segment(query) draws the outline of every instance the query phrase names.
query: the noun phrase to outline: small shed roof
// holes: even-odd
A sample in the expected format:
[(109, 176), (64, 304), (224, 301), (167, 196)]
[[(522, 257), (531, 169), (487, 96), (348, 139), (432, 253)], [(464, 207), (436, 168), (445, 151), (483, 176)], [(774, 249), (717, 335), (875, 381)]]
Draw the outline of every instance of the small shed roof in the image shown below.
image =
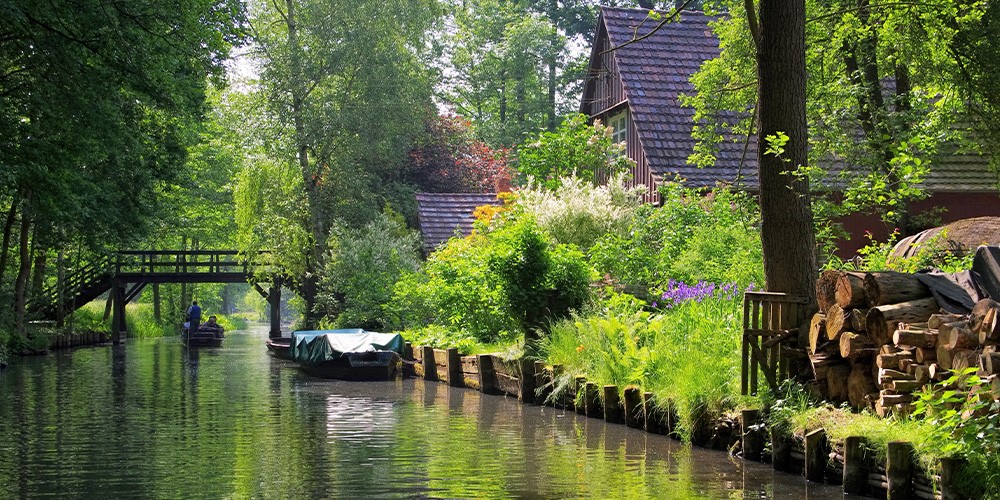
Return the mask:
[(464, 193), (417, 193), (416, 198), (418, 206), (418, 218), (425, 251), (430, 252), (457, 233), (467, 235), (471, 233), (473, 221), (473, 212), (477, 207), (487, 205), (502, 205), (496, 194)]

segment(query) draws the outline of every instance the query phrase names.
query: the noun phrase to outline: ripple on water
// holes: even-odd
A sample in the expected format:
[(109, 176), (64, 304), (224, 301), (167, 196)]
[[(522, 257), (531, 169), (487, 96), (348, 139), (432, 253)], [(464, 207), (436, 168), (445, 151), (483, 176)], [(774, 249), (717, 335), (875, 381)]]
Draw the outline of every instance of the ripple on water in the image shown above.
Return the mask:
[(554, 409), (520, 404), (513, 400), (416, 380), (369, 383), (349, 383), (312, 378), (299, 372), (293, 364), (270, 357), (263, 346), (267, 329), (231, 333), (221, 349), (186, 350), (176, 338), (130, 341), (123, 347), (68, 350), (19, 362), (0, 376), (0, 497), (143, 498), (520, 498), (689, 498), (841, 498), (838, 489), (806, 484), (797, 477), (773, 474), (765, 465), (732, 463), (725, 454), (681, 447), (671, 440)]

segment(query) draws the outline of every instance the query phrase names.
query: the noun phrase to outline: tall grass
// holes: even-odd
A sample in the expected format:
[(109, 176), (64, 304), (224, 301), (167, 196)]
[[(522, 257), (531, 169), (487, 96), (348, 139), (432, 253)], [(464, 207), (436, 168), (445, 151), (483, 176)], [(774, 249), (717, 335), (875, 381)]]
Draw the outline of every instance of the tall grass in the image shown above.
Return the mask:
[[(130, 337), (137, 338), (149, 338), (176, 335), (180, 332), (181, 322), (163, 318), (159, 322), (154, 317), (152, 304), (140, 303), (128, 303), (126, 307), (126, 326)], [(94, 301), (84, 306), (74, 313), (72, 320), (67, 320), (67, 328), (71, 325), (74, 331), (98, 331), (107, 332), (111, 330), (110, 317), (107, 321), (103, 320), (105, 304), (99, 301)], [(247, 321), (244, 317), (237, 315), (217, 315), (218, 322), (228, 331), (246, 329)]]
[(607, 307), (555, 323), (540, 345), (540, 353), (549, 363), (564, 365), (566, 372), (563, 380), (556, 382), (556, 391), (570, 387), (568, 380), (580, 374), (599, 385), (612, 384), (620, 387), (634, 385), (653, 393), (655, 402), (663, 408), (670, 402), (679, 415), (679, 432), (688, 440), (710, 416), (720, 414), (736, 404), (738, 397), (741, 302), (733, 288), (719, 289), (706, 296), (675, 303), (670, 308), (651, 311), (642, 309), (639, 301), (620, 295), (609, 301)]

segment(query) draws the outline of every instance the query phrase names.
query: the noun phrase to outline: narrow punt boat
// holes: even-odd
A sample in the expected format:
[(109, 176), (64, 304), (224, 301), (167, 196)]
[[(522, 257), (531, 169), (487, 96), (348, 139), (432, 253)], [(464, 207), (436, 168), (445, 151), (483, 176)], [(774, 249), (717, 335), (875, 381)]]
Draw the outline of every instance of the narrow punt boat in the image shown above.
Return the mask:
[(189, 327), (182, 327), (182, 339), (185, 345), (192, 347), (220, 347), (225, 339), (224, 330), (221, 326), (213, 327), (202, 324), (193, 333)]
[(288, 337), (278, 337), (274, 338), (269, 338), (266, 342), (267, 349), (272, 355), (280, 359), (291, 360), (290, 349), (292, 338)]
[(342, 329), (338, 330), (293, 331), (290, 348), (290, 357), (307, 373), (317, 376), (346, 380), (388, 380), (396, 377), (400, 372), (400, 364), (403, 351), (403, 338), (398, 334), (390, 334), (366, 331), (361, 329)]

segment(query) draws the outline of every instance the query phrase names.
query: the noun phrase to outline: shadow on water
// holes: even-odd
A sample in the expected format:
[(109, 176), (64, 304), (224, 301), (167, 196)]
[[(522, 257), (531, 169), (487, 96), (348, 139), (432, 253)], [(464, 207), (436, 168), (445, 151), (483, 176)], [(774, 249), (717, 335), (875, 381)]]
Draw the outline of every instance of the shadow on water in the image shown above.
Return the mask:
[(416, 497), (473, 498), (842, 498), (839, 488), (807, 484), (799, 477), (773, 473), (766, 465), (737, 462), (722, 453), (684, 447), (669, 439), (552, 408), (519, 404), (516, 400), (419, 380), (355, 383), (318, 379), (300, 373), (292, 363), (270, 357), (265, 351), (266, 328), (231, 333), (222, 349), (185, 348), (178, 339), (130, 340), (124, 345), (72, 350), (17, 362), (0, 376), (0, 498), (56, 496), (84, 497), (247, 498), (411, 498)]

